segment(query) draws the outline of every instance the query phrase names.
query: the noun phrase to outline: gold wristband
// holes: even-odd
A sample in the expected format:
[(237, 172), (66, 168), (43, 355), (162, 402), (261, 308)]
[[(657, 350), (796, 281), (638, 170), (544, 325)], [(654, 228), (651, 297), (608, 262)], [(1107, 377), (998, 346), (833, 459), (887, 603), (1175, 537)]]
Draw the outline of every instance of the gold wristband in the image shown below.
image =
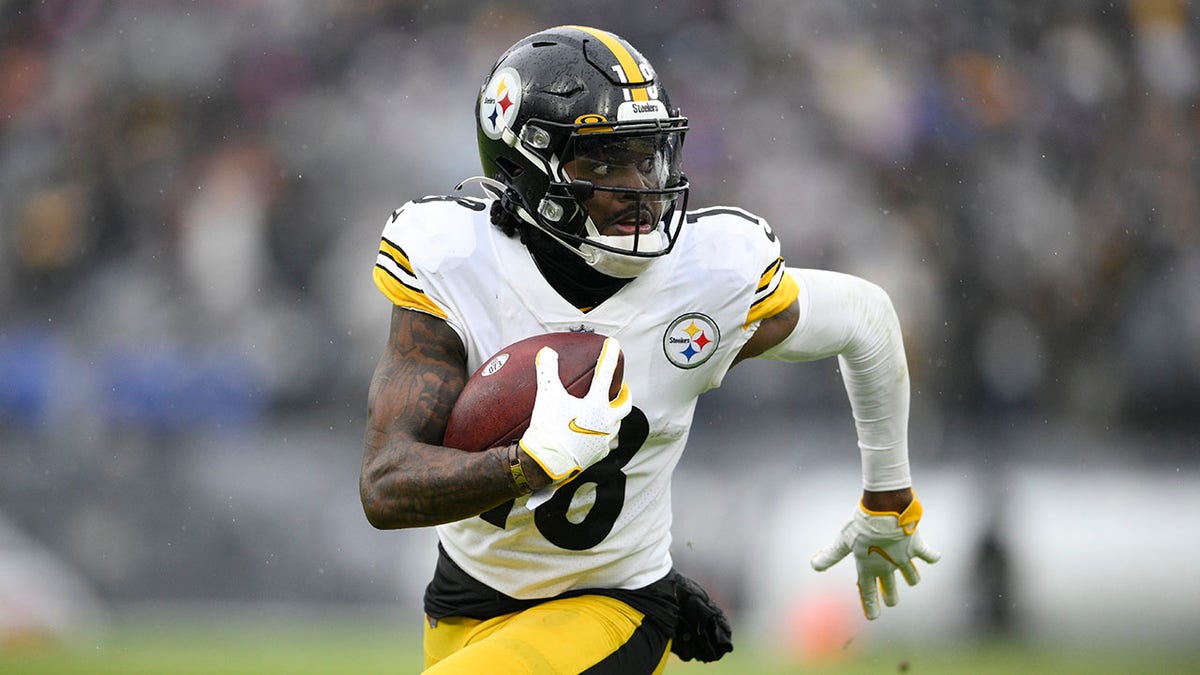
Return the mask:
[(513, 480), (521, 494), (528, 494), (533, 491), (527, 480), (520, 462), (519, 453), (519, 442), (514, 442), (509, 447), (509, 467)]

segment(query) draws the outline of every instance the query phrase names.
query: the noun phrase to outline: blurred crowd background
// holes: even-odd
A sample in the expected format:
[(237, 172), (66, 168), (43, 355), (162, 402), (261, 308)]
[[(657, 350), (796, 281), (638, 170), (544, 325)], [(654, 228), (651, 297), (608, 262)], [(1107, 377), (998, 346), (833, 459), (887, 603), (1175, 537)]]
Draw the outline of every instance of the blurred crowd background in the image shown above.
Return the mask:
[[(640, 47), (692, 124), (683, 152), (696, 206), (736, 204), (771, 221), (790, 264), (857, 273), (888, 288), (903, 320), (914, 379), (913, 444), (918, 470), (944, 461), (983, 465), (1048, 454), (1047, 445), (1018, 442), (1032, 428), (1060, 439), (1072, 461), (1088, 455), (1147, 465), (1189, 461), (1200, 442), (1200, 14), (1184, 0), (1025, 2), (558, 2), (225, 0), (213, 1), (0, 0), (0, 516), (84, 579), (103, 603), (214, 599), (416, 603), (396, 588), (420, 588), (429, 573), (427, 549), (408, 564), (357, 512), (357, 479), (367, 384), (385, 336), (389, 309), (370, 281), (380, 228), (392, 210), (411, 198), (448, 192), (479, 169), (473, 127), (474, 96), (493, 60), (514, 40), (551, 24), (582, 23), (608, 28)], [(727, 450), (698, 439), (715, 424), (835, 426), (850, 446), (807, 448), (806, 463), (855, 459), (845, 397), (833, 366), (773, 369), (753, 363), (701, 403), (692, 467), (728, 462)], [(765, 445), (753, 451), (787, 456), (793, 449)]]

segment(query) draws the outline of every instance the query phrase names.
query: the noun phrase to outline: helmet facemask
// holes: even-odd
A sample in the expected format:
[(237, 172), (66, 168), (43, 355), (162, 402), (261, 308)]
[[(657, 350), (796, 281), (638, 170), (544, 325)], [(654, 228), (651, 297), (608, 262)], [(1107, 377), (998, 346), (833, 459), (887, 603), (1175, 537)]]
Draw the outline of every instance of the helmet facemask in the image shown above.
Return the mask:
[[(685, 117), (627, 123), (602, 122), (567, 125), (531, 119), (517, 139), (523, 154), (540, 157), (534, 166), (543, 167), (548, 179), (546, 192), (534, 212), (524, 218), (541, 228), (597, 270), (610, 276), (625, 278), (636, 276), (654, 259), (671, 252), (678, 236), (689, 190), (686, 178), (680, 171), (680, 149), (687, 126)], [(559, 153), (548, 152), (554, 138), (561, 139)]]

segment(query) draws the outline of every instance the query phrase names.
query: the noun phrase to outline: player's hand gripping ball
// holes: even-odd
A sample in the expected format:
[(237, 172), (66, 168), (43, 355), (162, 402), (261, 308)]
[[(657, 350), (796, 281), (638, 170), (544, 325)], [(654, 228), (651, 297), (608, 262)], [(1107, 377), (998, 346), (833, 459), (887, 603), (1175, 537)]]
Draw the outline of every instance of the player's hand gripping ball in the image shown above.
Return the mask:
[[(583, 399), (591, 388), (594, 374), (605, 343), (605, 337), (596, 333), (574, 332), (559, 332), (533, 336), (511, 344), (484, 361), (478, 370), (469, 378), (451, 412), (442, 445), (469, 451), (482, 451), (492, 447), (507, 445), (522, 438), (528, 430), (538, 392), (537, 354), (544, 347), (550, 347), (557, 355), (557, 369), (563, 389), (574, 397)], [(624, 360), (618, 349), (618, 357), (604, 401), (616, 400), (622, 391)]]

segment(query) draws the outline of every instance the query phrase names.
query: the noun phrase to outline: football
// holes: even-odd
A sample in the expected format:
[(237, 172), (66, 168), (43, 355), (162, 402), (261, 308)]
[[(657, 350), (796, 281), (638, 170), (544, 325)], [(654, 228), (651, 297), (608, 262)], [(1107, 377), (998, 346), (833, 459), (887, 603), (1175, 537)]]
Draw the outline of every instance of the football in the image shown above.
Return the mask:
[[(475, 452), (507, 444), (520, 438), (528, 428), (537, 390), (535, 358), (538, 351), (545, 346), (553, 348), (559, 355), (559, 375), (565, 389), (574, 396), (583, 397), (590, 388), (594, 370), (606, 336), (584, 332), (557, 332), (533, 336), (511, 344), (485, 360), (478, 370), (468, 379), (450, 414), (443, 442), (444, 446)], [(624, 358), (620, 354), (609, 392), (609, 400), (615, 398), (620, 391), (623, 381)]]

